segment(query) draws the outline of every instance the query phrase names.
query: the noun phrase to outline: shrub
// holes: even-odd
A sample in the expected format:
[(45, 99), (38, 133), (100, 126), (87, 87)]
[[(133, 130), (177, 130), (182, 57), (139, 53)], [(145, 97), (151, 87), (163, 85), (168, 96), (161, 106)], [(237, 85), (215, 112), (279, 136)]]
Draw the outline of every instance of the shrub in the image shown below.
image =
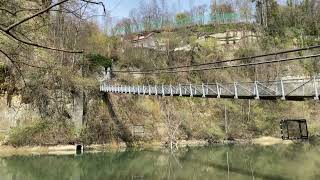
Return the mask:
[(9, 136), (7, 142), (8, 145), (19, 146), (23, 146), (48, 145), (67, 144), (73, 141), (75, 137), (74, 129), (72, 123), (62, 120), (40, 120), (29, 126), (25, 127), (18, 127), (14, 128), (10, 131)]
[(106, 57), (99, 54), (87, 54), (86, 57), (90, 64), (91, 68), (100, 67), (98, 66), (106, 68), (111, 67), (112, 63), (112, 60)]

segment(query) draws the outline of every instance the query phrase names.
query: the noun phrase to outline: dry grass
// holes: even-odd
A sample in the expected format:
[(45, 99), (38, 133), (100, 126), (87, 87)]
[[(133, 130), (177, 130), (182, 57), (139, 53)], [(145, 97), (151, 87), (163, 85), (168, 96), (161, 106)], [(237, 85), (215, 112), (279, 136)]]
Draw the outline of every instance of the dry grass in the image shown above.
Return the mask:
[(268, 136), (264, 136), (264, 137), (257, 138), (252, 140), (253, 144), (255, 144), (265, 146), (267, 146), (279, 144), (289, 144), (293, 143), (293, 141), (287, 140), (285, 141), (280, 138), (277, 138)]

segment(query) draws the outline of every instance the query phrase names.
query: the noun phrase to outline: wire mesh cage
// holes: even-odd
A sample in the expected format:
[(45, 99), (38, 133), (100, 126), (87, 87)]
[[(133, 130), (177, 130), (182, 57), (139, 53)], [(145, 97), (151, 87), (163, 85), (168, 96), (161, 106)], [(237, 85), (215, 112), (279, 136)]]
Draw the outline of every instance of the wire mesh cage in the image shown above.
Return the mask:
[(307, 121), (304, 119), (294, 119), (290, 120), (282, 120), (280, 121), (280, 125), (282, 137), (283, 140), (287, 140), (302, 139), (308, 139), (308, 134)]

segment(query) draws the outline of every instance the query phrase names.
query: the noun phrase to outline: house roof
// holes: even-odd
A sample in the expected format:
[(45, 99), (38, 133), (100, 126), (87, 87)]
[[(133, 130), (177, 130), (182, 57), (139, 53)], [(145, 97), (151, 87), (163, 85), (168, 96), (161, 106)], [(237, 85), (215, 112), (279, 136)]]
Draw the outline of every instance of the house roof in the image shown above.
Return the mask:
[(151, 32), (152, 33), (147, 32), (145, 33), (140, 33), (136, 35), (128, 35), (124, 38), (125, 40), (135, 42), (147, 39), (153, 35), (155, 33)]

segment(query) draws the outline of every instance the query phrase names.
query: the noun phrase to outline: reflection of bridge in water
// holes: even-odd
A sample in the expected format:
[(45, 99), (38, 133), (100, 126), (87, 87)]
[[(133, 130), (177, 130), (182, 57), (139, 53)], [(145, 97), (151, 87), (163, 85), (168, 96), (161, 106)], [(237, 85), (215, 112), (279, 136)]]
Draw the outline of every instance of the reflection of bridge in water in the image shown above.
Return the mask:
[(110, 93), (119, 93), (141, 95), (168, 96), (198, 97), (209, 98), (223, 98), (246, 99), (277, 100), (276, 99), (300, 101), (307, 99), (312, 99), (319, 100), (320, 80), (320, 76), (307, 79), (300, 79), (280, 80), (260, 82), (259, 81), (251, 82), (216, 83), (210, 84), (191, 84), (185, 85), (181, 84), (177, 85), (148, 85), (126, 86), (116, 86), (105, 83), (101, 84), (100, 91)]

